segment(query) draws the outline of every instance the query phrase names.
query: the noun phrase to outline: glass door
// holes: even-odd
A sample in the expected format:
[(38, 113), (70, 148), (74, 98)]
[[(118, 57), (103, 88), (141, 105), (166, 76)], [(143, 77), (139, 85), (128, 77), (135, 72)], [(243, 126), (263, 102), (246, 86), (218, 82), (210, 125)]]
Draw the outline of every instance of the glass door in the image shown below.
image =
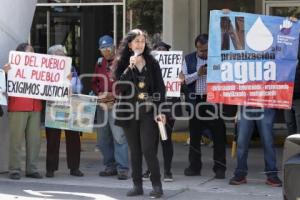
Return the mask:
[(80, 66), (80, 53), (81, 35), (80, 28), (81, 16), (80, 7), (54, 7), (55, 11), (50, 12), (50, 30), (49, 34), (50, 38), (50, 46), (56, 44), (60, 44), (64, 45), (67, 51), (69, 57), (72, 57), (73, 65), (77, 67)]
[[(125, 34), (125, 13), (125, 0), (38, 0), (38, 2), (32, 24), (30, 37), (29, 40), (37, 53), (47, 53), (47, 49), (54, 44), (61, 44), (65, 46), (69, 57), (72, 57), (73, 64), (81, 74), (94, 72), (94, 66), (99, 57), (98, 42), (99, 37), (103, 35), (109, 35), (113, 36), (115, 44), (122, 39)], [(84, 93), (88, 93), (91, 89), (91, 81), (87, 79), (83, 79)]]
[(34, 18), (31, 33), (31, 43), (35, 49), (39, 53), (47, 53), (47, 48), (55, 44), (61, 44), (65, 46), (68, 54), (68, 56), (72, 57), (73, 65), (79, 66), (79, 61), (81, 38), (81, 8), (75, 7), (37, 7)]

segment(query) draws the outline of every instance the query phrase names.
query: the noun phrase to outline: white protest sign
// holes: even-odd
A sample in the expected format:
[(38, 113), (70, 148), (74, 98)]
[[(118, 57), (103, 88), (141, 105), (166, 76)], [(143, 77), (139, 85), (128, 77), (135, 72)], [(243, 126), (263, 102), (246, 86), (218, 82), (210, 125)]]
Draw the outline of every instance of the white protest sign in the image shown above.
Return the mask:
[(27, 52), (11, 51), (9, 55), (9, 62), (12, 68), (8, 71), (7, 92), (9, 96), (22, 97), (28, 97), (30, 98), (47, 100), (64, 101), (68, 100), (69, 93), (70, 87), (70, 81), (66, 78), (70, 74), (71, 68), (71, 62), (72, 62), (70, 57), (50, 55), (33, 53)]
[(153, 51), (152, 53), (155, 58), (159, 63), (161, 70), (166, 89), (166, 96), (169, 97), (180, 97), (180, 93), (181, 83), (179, 80), (179, 74), (181, 70), (182, 62), (182, 51)]
[(0, 52), (0, 69), (7, 61), (7, 56), (10, 50), (15, 49), (17, 46), (19, 44), (27, 41), (29, 35), (33, 17), (36, 6), (37, 0), (1, 0), (0, 13), (0, 47), (1, 45)]
[(4, 70), (1, 70), (0, 68), (0, 105), (7, 105), (7, 99), (5, 95), (6, 91), (6, 87), (5, 74)]

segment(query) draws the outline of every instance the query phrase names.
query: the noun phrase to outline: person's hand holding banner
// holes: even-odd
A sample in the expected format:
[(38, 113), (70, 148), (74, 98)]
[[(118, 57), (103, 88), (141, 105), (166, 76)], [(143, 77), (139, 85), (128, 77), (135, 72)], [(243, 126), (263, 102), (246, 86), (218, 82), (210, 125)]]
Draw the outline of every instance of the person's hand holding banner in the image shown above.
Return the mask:
[(115, 100), (115, 98), (112, 92), (101, 92), (103, 93), (99, 93), (98, 97), (98, 101), (99, 103), (103, 103), (114, 102)]
[(10, 64), (8, 63), (4, 65), (2, 69), (6, 72), (4, 73), (8, 73), (8, 72), (11, 68)]

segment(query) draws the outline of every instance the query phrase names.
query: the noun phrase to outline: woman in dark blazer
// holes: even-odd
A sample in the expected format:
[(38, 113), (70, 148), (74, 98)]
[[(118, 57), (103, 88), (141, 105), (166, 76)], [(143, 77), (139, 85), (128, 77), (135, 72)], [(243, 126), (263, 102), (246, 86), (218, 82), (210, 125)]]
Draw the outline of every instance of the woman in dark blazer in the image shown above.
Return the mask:
[(159, 136), (158, 126), (156, 122), (160, 120), (165, 124), (165, 115), (161, 114), (159, 107), (165, 98), (165, 88), (160, 68), (158, 63), (150, 53), (150, 50), (146, 42), (147, 38), (145, 33), (137, 28), (129, 32), (125, 38), (121, 42), (115, 62), (115, 74), (117, 81), (117, 90), (119, 93), (119, 101), (116, 105), (116, 124), (123, 128), (130, 148), (132, 171), (132, 176), (134, 187), (127, 194), (127, 196), (135, 196), (143, 194), (142, 179), (142, 156), (144, 155), (146, 162), (151, 174), (150, 179), (154, 190), (149, 193), (152, 198), (160, 198), (163, 194), (159, 164), (157, 157), (157, 152)]

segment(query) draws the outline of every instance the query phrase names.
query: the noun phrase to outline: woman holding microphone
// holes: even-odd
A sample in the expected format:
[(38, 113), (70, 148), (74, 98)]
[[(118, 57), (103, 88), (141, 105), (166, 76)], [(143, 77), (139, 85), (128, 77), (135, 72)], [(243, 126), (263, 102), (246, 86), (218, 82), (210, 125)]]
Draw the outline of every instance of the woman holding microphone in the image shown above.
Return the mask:
[[(125, 38), (121, 42), (115, 62), (115, 76), (118, 81), (117, 86), (120, 101), (116, 105), (116, 124), (123, 128), (129, 145), (131, 156), (132, 176), (134, 187), (127, 194), (127, 196), (135, 196), (143, 194), (142, 179), (142, 158), (144, 154), (146, 162), (151, 174), (150, 179), (154, 190), (149, 193), (152, 198), (160, 198), (163, 194), (159, 164), (157, 157), (157, 152), (159, 136), (157, 121), (161, 120), (165, 124), (165, 116), (159, 112), (159, 105), (165, 100), (165, 88), (160, 68), (158, 63), (150, 53), (150, 49), (146, 42), (147, 38), (145, 33), (137, 28), (129, 32)], [(128, 113), (123, 111), (127, 108), (132, 108)]]

